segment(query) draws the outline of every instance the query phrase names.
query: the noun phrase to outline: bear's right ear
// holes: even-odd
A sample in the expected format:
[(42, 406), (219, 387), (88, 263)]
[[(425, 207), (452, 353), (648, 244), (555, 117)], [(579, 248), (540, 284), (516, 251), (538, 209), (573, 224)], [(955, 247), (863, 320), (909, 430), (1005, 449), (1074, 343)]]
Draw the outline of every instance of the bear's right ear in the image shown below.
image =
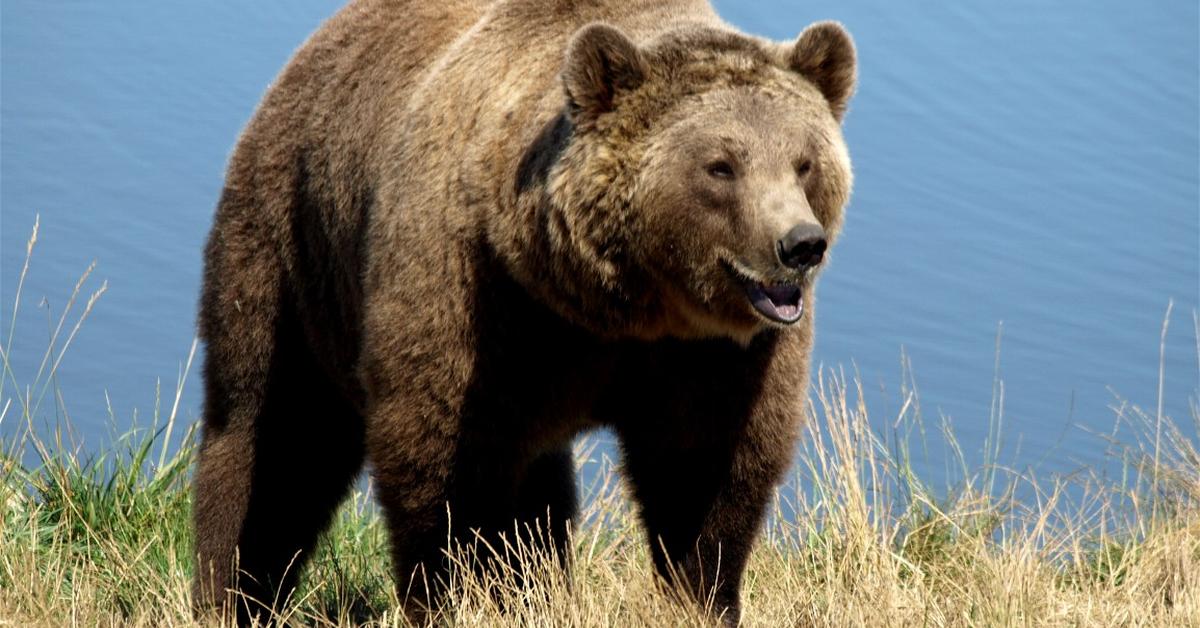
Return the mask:
[(792, 70), (802, 75), (814, 85), (825, 97), (835, 118), (841, 121), (846, 111), (848, 102), (854, 91), (856, 80), (856, 53), (853, 41), (843, 26), (836, 22), (827, 21), (813, 24), (804, 30), (788, 55), (788, 63)]
[(613, 109), (616, 95), (620, 92), (634, 89), (642, 83), (646, 75), (645, 61), (637, 47), (623, 32), (607, 24), (594, 23), (581, 28), (573, 37), (567, 48), (565, 63), (562, 73), (563, 84), (570, 104), (572, 118), (577, 123), (592, 121), (601, 114)]

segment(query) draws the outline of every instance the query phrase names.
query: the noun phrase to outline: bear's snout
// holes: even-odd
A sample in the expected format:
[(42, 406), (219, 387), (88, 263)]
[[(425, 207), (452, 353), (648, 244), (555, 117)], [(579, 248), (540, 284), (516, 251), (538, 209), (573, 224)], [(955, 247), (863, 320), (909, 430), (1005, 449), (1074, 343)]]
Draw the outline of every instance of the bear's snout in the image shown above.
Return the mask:
[(779, 261), (784, 265), (793, 269), (802, 269), (817, 265), (822, 261), (823, 255), (827, 248), (826, 234), (823, 228), (816, 222), (805, 221), (793, 226), (777, 243), (777, 253)]

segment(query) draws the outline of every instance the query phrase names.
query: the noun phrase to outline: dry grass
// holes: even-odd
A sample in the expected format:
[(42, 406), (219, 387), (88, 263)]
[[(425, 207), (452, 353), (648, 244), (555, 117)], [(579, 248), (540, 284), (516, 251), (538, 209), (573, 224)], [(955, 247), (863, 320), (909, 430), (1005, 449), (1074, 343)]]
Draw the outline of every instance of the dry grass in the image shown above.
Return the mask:
[[(984, 463), (972, 469), (959, 454), (959, 472), (949, 489), (934, 490), (917, 478), (908, 460), (909, 443), (924, 432), (917, 396), (910, 390), (899, 416), (885, 417), (890, 439), (873, 430), (856, 380), (825, 370), (814, 384), (811, 427), (798, 456), (796, 481), (780, 492), (772, 521), (755, 551), (744, 583), (745, 626), (951, 625), (1200, 626), (1200, 453), (1170, 418), (1118, 400), (1114, 410), (1126, 442), (1113, 448), (1125, 473), (1111, 481), (1099, 472), (1049, 480), (1007, 470), (997, 463), (991, 443)], [(0, 625), (194, 625), (190, 610), (189, 476), (195, 434), (188, 432), (180, 449), (168, 449), (182, 377), (171, 410), (144, 430), (132, 430), (98, 458), (83, 459), (61, 432), (39, 439), (31, 429), (42, 398), (61, 403), (49, 382), (70, 341), (52, 340), (44, 373), (27, 386), (18, 386), (9, 364), (10, 331), (0, 389), (0, 421), (25, 423), (26, 430), (6, 429), (0, 468)], [(510, 571), (479, 577), (468, 568), (471, 552), (458, 552), (449, 605), (435, 623), (456, 626), (707, 626), (704, 616), (661, 595), (652, 577), (644, 537), (611, 461), (600, 459), (572, 545), (574, 574), (569, 585), (547, 558), (515, 542), (525, 579)], [(385, 533), (369, 495), (357, 492), (341, 511), (281, 619), (312, 625), (405, 625), (389, 577)], [(1002, 432), (1002, 387), (998, 381), (991, 428), (994, 438)], [(951, 451), (959, 451), (953, 433), (945, 426), (935, 431)], [(65, 310), (59, 329), (77, 329), (94, 297), (71, 327)], [(580, 459), (594, 459), (594, 449), (581, 448)], [(1188, 421), (1200, 422), (1195, 402)]]

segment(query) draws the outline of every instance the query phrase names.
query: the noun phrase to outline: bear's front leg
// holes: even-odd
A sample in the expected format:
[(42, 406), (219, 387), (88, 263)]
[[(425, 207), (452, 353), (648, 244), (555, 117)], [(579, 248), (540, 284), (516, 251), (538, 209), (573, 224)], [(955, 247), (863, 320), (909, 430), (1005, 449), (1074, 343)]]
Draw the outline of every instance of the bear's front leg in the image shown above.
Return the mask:
[[(536, 325), (527, 333), (512, 320), (525, 318), (513, 300), (499, 298), (499, 281), (484, 282), (489, 297), (449, 291), (465, 281), (438, 281), (439, 294), (426, 300), (446, 307), (435, 316), (414, 316), (416, 305), (402, 295), (377, 301), (368, 311), (368, 336), (359, 373), (368, 397), (368, 451), (380, 501), (389, 525), (397, 589), (411, 621), (422, 625), (444, 600), (449, 563), (444, 552), (461, 549), (473, 568), (484, 570), (518, 557), (505, 549), (518, 541), (541, 545), (567, 566), (566, 530), (576, 511), (574, 469), (569, 440), (574, 428), (559, 421), (546, 391), (562, 389), (551, 377), (565, 360), (547, 361), (538, 339), (547, 337), (547, 325)], [(467, 310), (465, 305), (477, 303), (480, 310)]]
[(369, 414), (367, 444), (378, 498), (388, 524), (396, 588), (409, 619), (418, 624), (423, 624), (429, 612), (437, 606), (441, 582), (445, 576), (444, 551), (448, 534), (449, 483), (456, 446), (452, 427), (456, 419), (444, 412), (430, 412), (436, 404), (427, 395), (394, 393), (373, 403)]
[(467, 394), (465, 408), (452, 412), (457, 402), (429, 405), (423, 396), (404, 395), (383, 403), (372, 419), (369, 441), (380, 503), (385, 511), (391, 535), (393, 563), (399, 595), (411, 622), (423, 626), (445, 600), (450, 566), (445, 553), (451, 551), (480, 574), (505, 564), (518, 570), (523, 566), (520, 548), (537, 548), (556, 558), (564, 569), (568, 565), (567, 530), (576, 510), (573, 459), (566, 445), (530, 459), (527, 445), (481, 424), (512, 425), (502, 414), (478, 414), (472, 396)]
[[(743, 443), (731, 452), (718, 444), (690, 449), (674, 448), (666, 441), (651, 442), (629, 439), (626, 443), (626, 468), (640, 506), (656, 570), (668, 584), (686, 591), (728, 625), (737, 625), (740, 618), (740, 588), (743, 571), (778, 479), (787, 468), (788, 457), (780, 452), (764, 453), (760, 443)], [(776, 444), (768, 448), (784, 449)]]
[(627, 414), (616, 424), (623, 446), (625, 467), (645, 525), (656, 570), (670, 587), (686, 592), (729, 626), (740, 622), (740, 586), (746, 563), (776, 486), (790, 464), (803, 412), (802, 402), (807, 369), (795, 348), (762, 339), (745, 348), (720, 342), (668, 345), (661, 354), (648, 357), (639, 371), (643, 385), (627, 389)]
[[(448, 512), (455, 462), (458, 456), (461, 417), (475, 359), (468, 340), (471, 336), (470, 315), (463, 307), (462, 284), (438, 277), (429, 280), (446, 294), (427, 293), (412, 273), (433, 263), (427, 259), (404, 260), (384, 257), (376, 266), (406, 271), (368, 274), (362, 349), (357, 373), (365, 394), (366, 448), (377, 497), (388, 525), (396, 589), (411, 622), (422, 626), (439, 602), (446, 565), (445, 557), (450, 521)], [(436, 316), (423, 313), (435, 304), (447, 306)], [(405, 245), (382, 250), (417, 250)]]

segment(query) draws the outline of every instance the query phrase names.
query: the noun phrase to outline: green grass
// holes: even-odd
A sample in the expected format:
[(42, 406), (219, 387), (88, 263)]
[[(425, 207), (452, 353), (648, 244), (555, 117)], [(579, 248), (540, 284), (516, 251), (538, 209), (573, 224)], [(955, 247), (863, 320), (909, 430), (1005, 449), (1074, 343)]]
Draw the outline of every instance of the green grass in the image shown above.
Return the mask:
[[(774, 517), (753, 554), (744, 585), (744, 624), (752, 626), (953, 625), (1200, 626), (1200, 457), (1194, 444), (1159, 407), (1149, 411), (1117, 398), (1113, 417), (1124, 437), (1110, 446), (1125, 473), (1114, 479), (1087, 470), (1067, 478), (1044, 478), (1006, 468), (996, 460), (1003, 427), (1003, 387), (998, 378), (984, 463), (970, 466), (948, 424), (926, 426), (914, 387), (906, 387), (901, 411), (876, 423), (890, 427), (885, 435), (872, 429), (857, 380), (823, 370), (814, 383), (809, 429), (798, 457), (795, 481), (779, 491)], [(6, 435), (0, 454), (0, 625), (194, 625), (190, 610), (190, 476), (197, 438), (177, 414), (186, 368), (170, 404), (159, 404), (145, 428), (130, 428), (93, 458), (82, 455), (69, 438), (71, 421), (53, 380), (55, 370), (102, 289), (85, 301), (72, 298), (52, 334), (41, 374), (20, 386), (9, 366), (13, 329), (4, 345), (0, 416)], [(641, 530), (615, 465), (581, 445), (578, 459), (598, 464), (572, 544), (574, 575), (569, 585), (549, 560), (512, 541), (527, 579), (514, 572), (474, 575), (468, 551), (456, 552), (450, 602), (435, 623), (453, 626), (568, 626), (705, 625), (704, 615), (674, 603), (656, 588)], [(355, 492), (324, 536), (298, 589), (290, 594), (281, 619), (312, 625), (405, 625), (390, 578), (386, 534), (370, 495)], [(932, 441), (953, 453), (955, 473), (949, 491), (937, 490), (917, 475), (909, 459)], [(34, 428), (55, 415), (57, 430)], [(1194, 400), (1187, 421), (1200, 422)]]

